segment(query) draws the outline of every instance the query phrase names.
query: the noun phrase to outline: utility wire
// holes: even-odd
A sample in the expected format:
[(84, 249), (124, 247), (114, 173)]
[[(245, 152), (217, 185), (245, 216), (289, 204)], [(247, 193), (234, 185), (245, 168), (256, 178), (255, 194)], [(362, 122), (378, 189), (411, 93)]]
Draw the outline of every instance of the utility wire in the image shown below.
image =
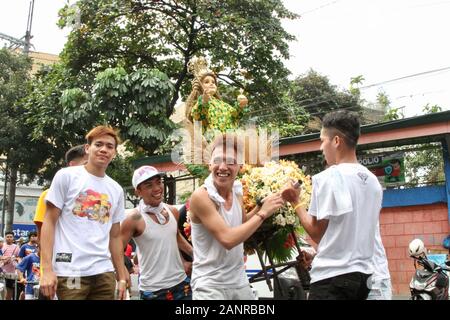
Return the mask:
[(338, 2), (340, 0), (334, 0), (336, 1), (332, 1), (324, 4), (320, 6), (310, 10), (306, 11), (302, 13), (300, 13), (300, 16), (304, 16), (303, 15), (311, 13), (317, 11), (326, 7), (334, 4)]
[(360, 90), (378, 86), (389, 83), (414, 77), (421, 76), (428, 74), (439, 72), (443, 71), (450, 70), (450, 67), (446, 67), (444, 68), (436, 69), (418, 73), (402, 77), (388, 80), (373, 84), (365, 86), (359, 87)]

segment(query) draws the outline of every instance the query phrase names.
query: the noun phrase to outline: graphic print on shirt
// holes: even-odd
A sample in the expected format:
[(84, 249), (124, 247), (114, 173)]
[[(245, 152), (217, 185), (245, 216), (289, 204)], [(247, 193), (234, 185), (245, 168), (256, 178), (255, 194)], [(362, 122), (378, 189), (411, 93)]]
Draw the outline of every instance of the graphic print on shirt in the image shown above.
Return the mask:
[(40, 279), (40, 264), (39, 262), (35, 262), (33, 263), (32, 264), (32, 268), (31, 268), (33, 276), (34, 277), (30, 280), (34, 282), (38, 282)]
[(361, 180), (362, 180), (365, 185), (366, 183), (366, 179), (367, 181), (368, 176), (367, 174), (362, 172), (358, 172), (357, 174)]
[(73, 214), (79, 217), (85, 217), (90, 220), (97, 221), (103, 224), (108, 223), (110, 216), (111, 203), (109, 202), (109, 198), (107, 194), (102, 194), (98, 192), (89, 189), (80, 193), (77, 198), (73, 210)]

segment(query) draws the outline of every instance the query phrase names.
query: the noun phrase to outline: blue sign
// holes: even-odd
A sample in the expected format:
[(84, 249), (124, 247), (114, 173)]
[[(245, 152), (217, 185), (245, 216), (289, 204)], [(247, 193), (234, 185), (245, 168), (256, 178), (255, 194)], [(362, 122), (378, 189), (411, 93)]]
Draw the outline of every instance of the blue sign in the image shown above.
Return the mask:
[(13, 224), (13, 228), (14, 238), (17, 239), (21, 237), (28, 237), (29, 232), (38, 230), (35, 224)]

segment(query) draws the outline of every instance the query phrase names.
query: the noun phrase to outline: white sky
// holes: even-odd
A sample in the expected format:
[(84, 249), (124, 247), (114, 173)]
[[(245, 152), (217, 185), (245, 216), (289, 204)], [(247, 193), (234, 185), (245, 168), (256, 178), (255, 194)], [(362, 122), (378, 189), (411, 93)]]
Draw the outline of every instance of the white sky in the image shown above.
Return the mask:
[[(442, 68), (450, 67), (450, 45), (446, 36), (450, 29), (450, 1), (434, 0), (283, 0), (287, 8), (301, 15), (299, 20), (284, 23), (286, 30), (297, 36), (297, 41), (290, 44), (290, 50), (292, 57), (286, 64), (294, 76), (303, 74), (311, 68), (330, 78), (331, 83), (343, 88), (348, 88), (351, 76), (363, 75), (365, 79), (364, 85), (369, 85), (414, 74)], [(411, 116), (421, 113), (421, 107), (427, 103), (438, 104), (445, 110), (450, 109), (450, 69), (444, 71), (406, 79), (363, 90), (363, 97), (373, 102), (378, 91), (383, 91), (387, 93), (395, 107), (405, 106), (404, 111), (406, 116)], [(35, 0), (35, 9), (32, 28), (33, 42), (36, 51), (58, 54), (65, 43), (68, 30), (61, 30), (56, 26), (58, 10), (64, 5), (65, 0)], [(18, 38), (25, 34), (28, 10), (30, 0), (0, 0), (0, 32)]]

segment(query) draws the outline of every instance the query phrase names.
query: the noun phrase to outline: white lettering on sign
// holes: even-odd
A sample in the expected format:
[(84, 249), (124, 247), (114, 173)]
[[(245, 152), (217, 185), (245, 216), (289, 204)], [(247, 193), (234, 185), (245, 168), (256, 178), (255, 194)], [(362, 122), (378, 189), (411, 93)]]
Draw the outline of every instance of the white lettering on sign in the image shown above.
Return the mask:
[(368, 166), (381, 164), (383, 157), (381, 156), (372, 156), (374, 157), (370, 157), (358, 158), (358, 160), (361, 165)]

